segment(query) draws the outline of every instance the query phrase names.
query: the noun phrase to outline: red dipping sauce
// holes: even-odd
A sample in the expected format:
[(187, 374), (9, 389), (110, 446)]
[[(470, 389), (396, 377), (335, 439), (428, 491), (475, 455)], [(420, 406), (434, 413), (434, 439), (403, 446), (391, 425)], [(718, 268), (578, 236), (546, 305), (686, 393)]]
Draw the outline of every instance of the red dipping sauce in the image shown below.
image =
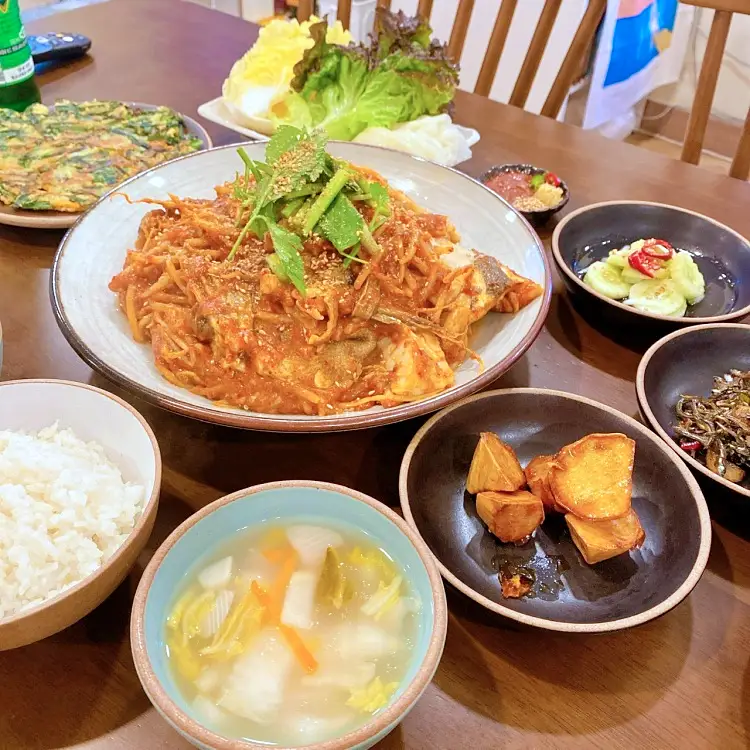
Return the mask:
[(529, 174), (519, 172), (498, 172), (488, 179), (484, 181), (485, 185), (498, 194), (511, 204), (518, 199), (531, 197), (535, 194), (530, 184)]

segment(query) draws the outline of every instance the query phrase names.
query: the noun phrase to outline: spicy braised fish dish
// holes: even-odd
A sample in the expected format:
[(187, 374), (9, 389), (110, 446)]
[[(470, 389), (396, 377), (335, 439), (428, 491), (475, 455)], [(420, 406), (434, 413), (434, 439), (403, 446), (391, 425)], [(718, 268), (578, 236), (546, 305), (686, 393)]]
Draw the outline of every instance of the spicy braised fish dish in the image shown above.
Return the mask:
[(240, 148), (245, 170), (232, 182), (216, 187), (216, 199), (169, 198), (142, 219), (135, 248), (128, 252), (122, 271), (110, 282), (137, 342), (150, 343), (157, 369), (171, 383), (222, 404), (265, 413), (324, 415), (381, 405), (386, 407), (435, 396), (455, 384), (454, 368), (474, 354), (469, 343), (471, 326), (490, 312), (513, 314), (542, 294), (542, 288), (491, 257), (461, 248), (458, 234), (447, 217), (429, 213), (369, 170), (332, 157), (325, 150), (325, 136), (284, 126), (268, 143), (265, 163), (253, 161)]
[(0, 108), (0, 203), (27, 210), (50, 210), (75, 213), (84, 211), (106, 192), (129, 177), (169, 159), (202, 149), (202, 141), (188, 132), (180, 115), (165, 106), (147, 110), (115, 101), (93, 101), (80, 103), (60, 101), (52, 108), (36, 103), (22, 112)]

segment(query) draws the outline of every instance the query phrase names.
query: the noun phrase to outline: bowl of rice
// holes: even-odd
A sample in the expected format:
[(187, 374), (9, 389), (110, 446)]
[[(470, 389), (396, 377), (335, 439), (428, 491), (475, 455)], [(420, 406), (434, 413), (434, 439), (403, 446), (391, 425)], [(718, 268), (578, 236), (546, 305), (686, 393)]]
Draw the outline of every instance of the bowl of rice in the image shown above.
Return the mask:
[(161, 475), (161, 458), (156, 438), (144, 418), (125, 401), (105, 391), (79, 383), (48, 379), (0, 382), (0, 651), (34, 643), (75, 623), (99, 605), (124, 580), (150, 536), (157, 510)]

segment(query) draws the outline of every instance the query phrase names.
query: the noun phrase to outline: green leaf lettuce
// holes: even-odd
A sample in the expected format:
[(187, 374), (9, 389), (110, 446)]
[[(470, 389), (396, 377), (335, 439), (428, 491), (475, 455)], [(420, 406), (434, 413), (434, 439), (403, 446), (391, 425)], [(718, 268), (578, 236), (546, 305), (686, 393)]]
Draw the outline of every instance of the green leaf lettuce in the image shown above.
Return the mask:
[(374, 38), (370, 47), (355, 46), (343, 47), (326, 43), (324, 21), (310, 28), (315, 44), (297, 65), (291, 91), (273, 110), (277, 126), (286, 124), (304, 128), (323, 128), (332, 139), (351, 140), (368, 127), (387, 127), (444, 111), (453, 99), (458, 78), (456, 68), (448, 58), (445, 47), (429, 41), (430, 29), (424, 22), (385, 12), (380, 14), (380, 33)]

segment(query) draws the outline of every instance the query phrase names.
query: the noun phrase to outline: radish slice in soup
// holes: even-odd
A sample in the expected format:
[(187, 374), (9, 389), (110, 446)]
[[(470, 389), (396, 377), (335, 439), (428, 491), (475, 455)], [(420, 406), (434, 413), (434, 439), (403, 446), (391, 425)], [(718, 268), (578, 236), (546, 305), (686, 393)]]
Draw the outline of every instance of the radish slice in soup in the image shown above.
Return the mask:
[(199, 574), (198, 579), (199, 583), (206, 589), (216, 589), (226, 587), (229, 583), (231, 577), (233, 561), (231, 556), (222, 559), (208, 566)]
[(332, 529), (308, 525), (294, 525), (287, 528), (287, 537), (299, 556), (302, 563), (305, 567), (314, 567), (322, 564), (326, 554), (328, 547), (336, 547), (343, 544), (343, 537)]
[(362, 660), (377, 659), (387, 655), (396, 653), (399, 648), (399, 640), (382, 628), (370, 624), (366, 622), (358, 623), (344, 623), (337, 630), (335, 636), (335, 647), (338, 653), (343, 659)]
[(281, 622), (286, 625), (306, 629), (312, 628), (313, 623), (313, 614), (315, 603), (315, 595), (319, 577), (317, 573), (310, 571), (297, 571), (292, 575), (287, 588), (281, 615)]
[(277, 633), (269, 630), (262, 633), (246, 653), (236, 660), (227, 681), (226, 691), (219, 703), (221, 707), (239, 716), (264, 724), (272, 723), (277, 717), (283, 702), (288, 679), (294, 666), (294, 656)]
[(192, 707), (198, 717), (215, 726), (220, 725), (227, 720), (227, 714), (214, 704), (215, 703), (203, 695), (198, 694), (193, 701)]
[(319, 670), (314, 674), (303, 677), (301, 682), (305, 685), (312, 685), (322, 687), (332, 687), (352, 690), (357, 688), (361, 688), (368, 684), (376, 675), (376, 666), (374, 662), (358, 662), (346, 661), (336, 658), (320, 662)]

